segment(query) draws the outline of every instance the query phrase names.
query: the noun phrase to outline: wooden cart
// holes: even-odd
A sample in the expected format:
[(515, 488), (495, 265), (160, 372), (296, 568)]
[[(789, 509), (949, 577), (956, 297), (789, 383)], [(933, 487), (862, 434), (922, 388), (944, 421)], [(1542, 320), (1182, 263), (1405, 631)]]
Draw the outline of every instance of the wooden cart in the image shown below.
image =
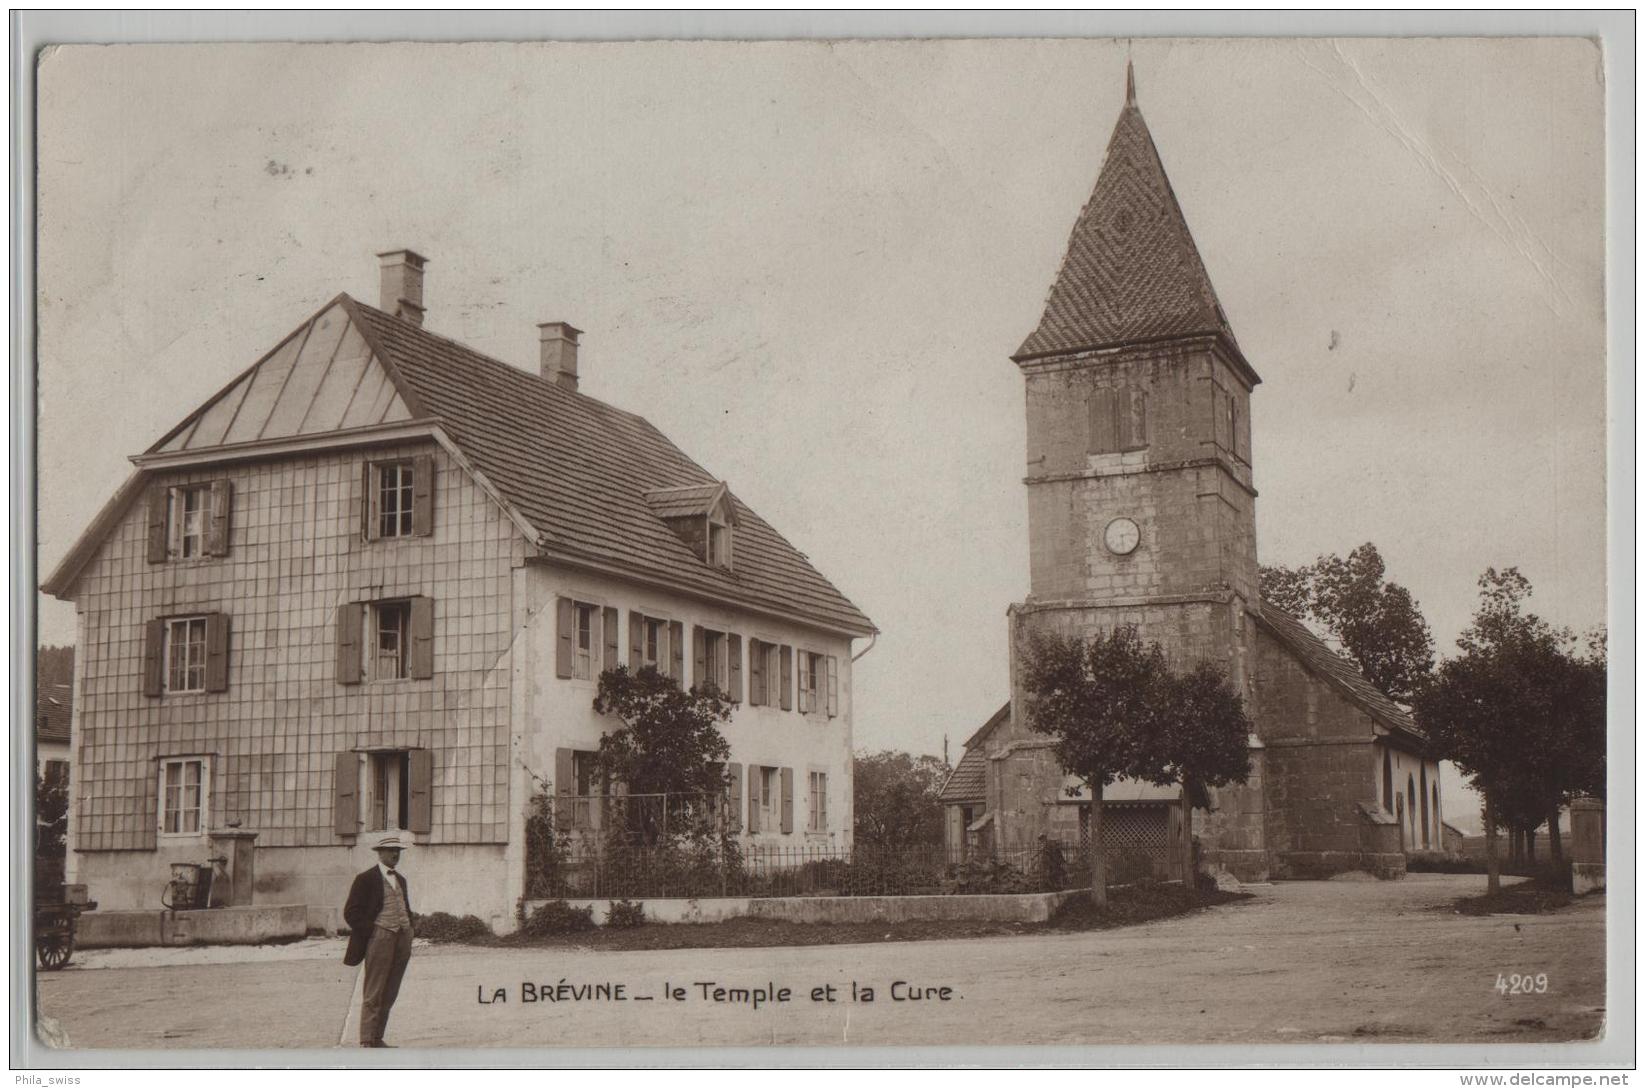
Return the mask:
[(55, 887), (36, 899), (34, 910), (34, 942), (39, 966), (47, 971), (60, 969), (68, 963), (74, 950), (75, 931), (78, 915), (83, 911), (95, 909), (97, 904), (87, 899), (87, 886), (80, 884), (68, 884)]

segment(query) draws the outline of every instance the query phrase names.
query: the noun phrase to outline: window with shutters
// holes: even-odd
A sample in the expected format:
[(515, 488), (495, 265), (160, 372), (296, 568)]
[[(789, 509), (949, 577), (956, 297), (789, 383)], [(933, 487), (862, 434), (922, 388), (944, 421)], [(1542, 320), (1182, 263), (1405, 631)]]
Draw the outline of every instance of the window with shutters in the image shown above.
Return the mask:
[(203, 757), (179, 757), (160, 760), (159, 769), (159, 802), (158, 823), (161, 836), (199, 836), (207, 826), (209, 775), (207, 760)]
[(760, 791), (760, 829), (769, 832), (779, 831), (781, 827), (781, 769), (777, 767), (758, 767)]
[(375, 495), (377, 507), (378, 536), (385, 538), (408, 536), (412, 535), (412, 521), (414, 506), (413, 494), (415, 469), (410, 461), (379, 464), (376, 468), (377, 476)]
[(373, 602), (370, 608), (371, 629), (369, 659), (369, 673), (372, 680), (390, 680), (406, 678), (409, 674), (411, 613), (410, 601)]
[(809, 773), (809, 801), (807, 830), (813, 832), (822, 832), (827, 830), (828, 825), (827, 802), (827, 773), (814, 771)]
[(730, 640), (728, 633), (703, 629), (703, 648), (702, 673), (697, 679), (698, 684), (710, 683), (722, 693), (730, 692), (730, 658), (729, 654)]
[(433, 752), (426, 749), (391, 749), (387, 750), (347, 751), (338, 754), (334, 787), (335, 830), (341, 835), (355, 835), (362, 831), (373, 832), (400, 831), (428, 833), (432, 825)]
[(640, 667), (649, 666), (655, 670), (668, 671), (668, 620), (659, 620), (654, 617), (643, 617), (642, 622), (645, 639), (640, 656)]
[(798, 654), (798, 708), (801, 713), (809, 713), (820, 710), (818, 698), (820, 676), (824, 670), (823, 655), (802, 651)]
[(425, 455), (412, 458), (366, 463), (364, 484), (365, 496), (362, 506), (364, 536), (368, 539), (400, 539), (429, 535), (432, 531), (434, 464), (432, 456)]
[(595, 675), (594, 664), (596, 658), (597, 630), (599, 609), (595, 606), (578, 602), (575, 606), (575, 621), (576, 625), (573, 676), (579, 679), (589, 679)]
[(362, 801), (366, 815), (365, 828), (369, 831), (391, 831), (406, 830), (408, 826), (410, 797), (409, 786), (409, 753), (405, 751), (392, 752), (376, 752), (367, 754), (366, 795)]
[(228, 554), (230, 516), (233, 490), (229, 480), (218, 480), (213, 482), (158, 488), (151, 491), (149, 500), (147, 560), (151, 563), (192, 560)]
[(210, 487), (202, 484), (170, 489), (170, 529), (169, 552), (174, 558), (187, 559), (204, 556), (210, 501)]
[(170, 693), (192, 693), (206, 691), (207, 620), (205, 616), (171, 618), (165, 622), (165, 692)]
[(838, 694), (837, 661), (835, 657), (801, 650), (798, 655), (797, 694), (799, 711), (808, 714), (825, 714), (829, 717), (835, 717), (838, 712)]

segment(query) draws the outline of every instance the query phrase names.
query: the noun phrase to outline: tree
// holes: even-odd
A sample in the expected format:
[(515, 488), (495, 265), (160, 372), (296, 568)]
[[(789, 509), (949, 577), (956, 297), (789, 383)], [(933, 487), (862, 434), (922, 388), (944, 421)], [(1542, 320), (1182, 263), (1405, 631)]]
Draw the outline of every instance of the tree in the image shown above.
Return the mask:
[(1084, 782), (1091, 794), (1091, 872), (1093, 901), (1100, 906), (1107, 901), (1101, 826), (1103, 788), (1120, 778), (1142, 779), (1158, 785), (1184, 784), (1191, 798), (1205, 787), (1244, 781), (1249, 771), (1248, 738), (1253, 729), (1238, 695), (1214, 666), (1203, 661), (1185, 674), (1172, 671), (1158, 643), (1144, 644), (1133, 625), (1085, 640), (1041, 633), (1032, 637), (1023, 660), (1022, 677), (1030, 726), (1056, 739), (1056, 754), (1064, 770)]
[(1294, 568), (1278, 566), (1260, 568), (1262, 598), (1295, 615), (1316, 621), (1336, 638), (1372, 684), (1396, 701), (1407, 703), (1433, 666), (1434, 651), (1431, 633), (1417, 603), (1406, 588), (1385, 579), (1385, 565), (1375, 545), (1368, 542), (1355, 548), (1345, 560), (1333, 554), (1319, 556), (1314, 563)]
[(870, 754), (862, 751), (854, 755), (853, 772), (854, 841), (859, 844), (879, 846), (933, 845), (943, 843), (943, 808), (939, 793), (950, 769), (944, 761), (932, 755), (914, 756), (906, 752), (889, 750)]
[(1500, 888), (1496, 828), (1505, 825), (1520, 835), (1547, 819), (1554, 862), (1563, 861), (1557, 826), (1559, 809), (1577, 794), (1603, 792), (1605, 773), (1606, 664), (1602, 636), (1590, 636), (1586, 650), (1569, 630), (1555, 627), (1523, 608), (1532, 586), (1515, 568), (1491, 569), (1479, 578), (1481, 599), (1471, 624), (1458, 639), (1459, 655), (1443, 663), (1415, 697), (1415, 714), (1442, 757), (1453, 761), (1484, 796), (1489, 888)]
[[(733, 704), (712, 685), (684, 691), (676, 681), (649, 665), (633, 673), (625, 665), (601, 672), (593, 705), (597, 713), (618, 717), (622, 725), (603, 734), (594, 761), (595, 772), (603, 778), (622, 784), (628, 795), (680, 795), (721, 799), (728, 781), (723, 765), (731, 751), (716, 724), (729, 720)], [(654, 815), (642, 807), (639, 830), (647, 843), (656, 841), (659, 829)]]

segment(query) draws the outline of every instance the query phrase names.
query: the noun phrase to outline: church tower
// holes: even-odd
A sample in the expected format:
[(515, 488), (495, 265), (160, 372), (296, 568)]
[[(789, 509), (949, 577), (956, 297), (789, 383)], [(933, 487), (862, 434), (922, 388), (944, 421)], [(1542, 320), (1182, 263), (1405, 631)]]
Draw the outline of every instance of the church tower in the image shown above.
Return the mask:
[[(1028, 600), (1012, 608), (1013, 752), (1025, 760), (1036, 742), (1023, 719), (1015, 658), (1032, 630), (1088, 635), (1133, 623), (1145, 640), (1160, 643), (1176, 669), (1211, 659), (1251, 702), (1247, 661), (1259, 596), (1249, 416), (1250, 393), (1260, 380), (1230, 329), (1143, 118), (1128, 66), (1126, 97), (1094, 189), (1080, 214), (1038, 325), (1013, 357), (1025, 377), (1031, 586)], [(1207, 861), (1253, 877), (1265, 872), (1260, 748), (1247, 787), (1223, 790), (1194, 820)], [(1037, 832), (1030, 798), (996, 800), (1023, 820), (1005, 839), (1031, 842)]]

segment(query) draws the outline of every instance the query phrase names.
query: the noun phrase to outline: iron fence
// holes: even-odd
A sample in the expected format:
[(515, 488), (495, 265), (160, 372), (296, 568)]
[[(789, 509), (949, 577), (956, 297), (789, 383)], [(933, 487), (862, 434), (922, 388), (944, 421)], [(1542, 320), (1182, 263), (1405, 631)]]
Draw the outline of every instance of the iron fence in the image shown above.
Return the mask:
[(1053, 891), (1088, 884), (1088, 867), (1059, 844), (988, 855), (939, 847), (808, 846), (776, 847), (743, 844), (730, 838), (647, 845), (620, 843), (573, 845), (563, 851), (552, 867), (534, 867), (528, 882), (527, 899), (566, 898), (656, 898), (916, 895)]

